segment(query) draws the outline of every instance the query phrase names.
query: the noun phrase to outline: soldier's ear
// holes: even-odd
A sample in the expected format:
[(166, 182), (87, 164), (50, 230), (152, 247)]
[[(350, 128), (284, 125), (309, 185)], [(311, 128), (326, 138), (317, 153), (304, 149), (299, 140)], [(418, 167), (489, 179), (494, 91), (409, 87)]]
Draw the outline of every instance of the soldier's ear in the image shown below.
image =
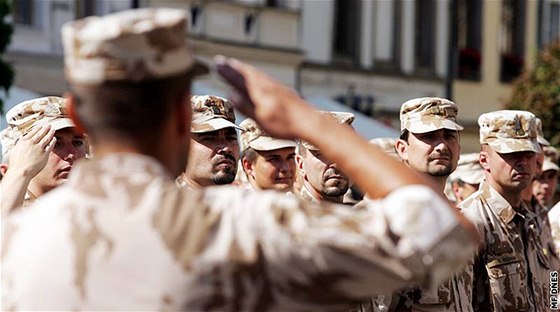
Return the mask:
[(302, 177), (306, 174), (305, 173), (303, 166), (303, 158), (300, 154), (296, 153), (295, 157), (295, 161), (297, 169), (300, 173)]
[(400, 157), (403, 161), (407, 161), (408, 159), (408, 146), (407, 142), (401, 139), (397, 139), (395, 143), (395, 148)]
[(254, 177), (253, 174), (253, 169), (252, 165), (254, 165), (246, 158), (242, 158), (241, 162), (242, 166), (243, 169), (245, 173), (249, 176)]
[(479, 162), (482, 167), (486, 172), (490, 172), (489, 156), (487, 152), (485, 151), (481, 151), (479, 154)]
[(79, 133), (87, 133), (85, 128), (84, 128), (83, 124), (78, 115), (76, 109), (76, 100), (74, 96), (71, 92), (65, 92), (63, 96), (66, 99), (67, 103), (68, 112), (71, 120), (72, 120), (75, 125), (75, 131)]

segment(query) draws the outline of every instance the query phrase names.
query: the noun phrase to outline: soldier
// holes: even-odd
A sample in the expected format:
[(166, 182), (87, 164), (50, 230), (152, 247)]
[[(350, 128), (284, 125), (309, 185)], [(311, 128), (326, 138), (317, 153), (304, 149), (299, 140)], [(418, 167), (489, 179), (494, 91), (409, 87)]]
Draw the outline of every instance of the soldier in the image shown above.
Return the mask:
[(544, 157), (541, 173), (533, 180), (532, 187), (532, 193), (538, 202), (544, 207), (549, 208), (553, 205), (553, 201), (557, 188), (558, 175), (560, 168), (558, 165), (558, 151), (553, 146), (542, 146)]
[(537, 213), (528, 208), (522, 199), (521, 192), (529, 186), (537, 169), (536, 156), (541, 150), (537, 140), (537, 133), (535, 115), (525, 111), (504, 110), (483, 114), (479, 117), (481, 151), (480, 162), (485, 171), (485, 179), (478, 190), (459, 205), (465, 214), (475, 223), (486, 243), (478, 250), (474, 260), (473, 295), (473, 306), (476, 311), (544, 311), (549, 309), (549, 273), (560, 265), (552, 248), (549, 225), (540, 218)]
[(231, 184), (235, 179), (240, 152), (237, 133), (236, 129), (242, 129), (235, 124), (234, 109), (232, 103), (227, 99), (211, 95), (192, 96), (190, 100), (193, 112), (193, 121), (191, 127), (191, 148), (189, 158), (189, 163), (185, 171), (177, 178), (177, 182), (180, 186), (194, 189), (207, 186)]
[(29, 207), (2, 219), (2, 309), (7, 310), (259, 310), (338, 310), (372, 292), (393, 290), (411, 282), (437, 284), (463, 265), (478, 243), (476, 230), (429, 187), (421, 177), (368, 144), (350, 129), (317, 112), (295, 93), (253, 67), (232, 59), (216, 58), (217, 71), (233, 88), (236, 107), (274, 137), (289, 139), (301, 138), (320, 148), (326, 156), (340, 164), (374, 199), (362, 214), (332, 203), (313, 204), (276, 192), (244, 191), (232, 186), (211, 187), (192, 190), (176, 187), (173, 178), (185, 169), (190, 141), (191, 108), (187, 97), (194, 69), (194, 60), (186, 44), (187, 17), (184, 10), (158, 8), (123, 11), (102, 17), (90, 17), (66, 24), (62, 27), (66, 76), (70, 86), (69, 101), (70, 113), (77, 126), (86, 128), (97, 153), (93, 160), (78, 164), (70, 180)]
[(448, 183), (455, 199), (455, 203), (458, 204), (473, 193), (478, 190), (480, 184), (484, 179), (484, 171), (479, 162), (479, 153), (471, 153), (467, 154), (461, 154), (458, 163), (456, 170), (449, 176)]
[(3, 150), (6, 161), (4, 167), (5, 175), (2, 190), (2, 211), (7, 212), (23, 205), (28, 205), (34, 200), (66, 182), (76, 161), (86, 156), (86, 145), (84, 135), (75, 131), (74, 125), (67, 113), (67, 102), (59, 97), (51, 96), (25, 101), (15, 106), (7, 112), (6, 116), (8, 127), (3, 134)]
[(295, 176), (295, 152), (296, 142), (292, 140), (277, 139), (272, 137), (261, 129), (254, 120), (248, 118), (239, 125), (243, 128), (241, 135), (241, 147), (242, 151), (241, 162), (244, 171), (248, 181), (253, 188), (265, 190), (270, 189), (288, 193), (292, 190)]
[[(349, 189), (351, 185), (349, 178), (340, 170), (335, 162), (326, 158), (319, 148), (309, 142), (303, 140), (298, 144), (296, 156), (296, 166), (302, 179), (301, 188), (299, 192), (301, 198), (305, 200), (314, 202), (327, 201), (335, 203), (343, 203), (344, 196)], [(351, 128), (351, 125), (355, 118), (354, 114), (343, 112), (328, 112), (324, 111), (320, 112), (341, 124)]]
[[(404, 162), (413, 169), (423, 174), (436, 184), (439, 192), (443, 195), (447, 178), (456, 168), (460, 153), (460, 139), (459, 132), (464, 128), (457, 123), (458, 108), (455, 103), (446, 99), (434, 97), (425, 97), (410, 100), (402, 104), (400, 112), (401, 130), (401, 136), (396, 142), (396, 150)], [(402, 311), (472, 311), (467, 295), (463, 293), (461, 280), (454, 279), (449, 280), (435, 288), (412, 287), (403, 291), (393, 298), (391, 305)]]

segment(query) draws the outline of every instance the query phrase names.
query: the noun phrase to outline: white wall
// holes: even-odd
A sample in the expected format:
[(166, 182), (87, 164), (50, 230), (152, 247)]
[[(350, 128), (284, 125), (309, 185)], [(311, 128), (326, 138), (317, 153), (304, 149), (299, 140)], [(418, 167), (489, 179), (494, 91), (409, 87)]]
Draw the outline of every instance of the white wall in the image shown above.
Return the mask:
[(303, 33), (302, 38), (302, 46), (306, 60), (318, 63), (330, 63), (332, 56), (333, 28), (334, 22), (333, 18), (334, 4), (334, 0), (311, 0), (309, 1), (303, 1), (302, 12)]

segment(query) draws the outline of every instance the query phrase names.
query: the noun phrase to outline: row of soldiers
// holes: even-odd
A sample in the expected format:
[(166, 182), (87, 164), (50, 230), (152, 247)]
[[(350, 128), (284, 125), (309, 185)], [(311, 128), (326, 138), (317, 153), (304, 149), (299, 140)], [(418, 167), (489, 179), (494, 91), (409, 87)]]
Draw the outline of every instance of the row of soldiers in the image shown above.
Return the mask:
[[(215, 59), (216, 71), (233, 89), (232, 100), (210, 95), (188, 96), (191, 80), (202, 70), (185, 43), (187, 20), (184, 11), (171, 9), (142, 9), (83, 19), (63, 26), (66, 77), (71, 89), (66, 98), (48, 97), (23, 102), (7, 112), (8, 128), (2, 131), (3, 158), (2, 203), (2, 308), (6, 310), (210, 310), (543, 311), (551, 308), (550, 276), (560, 268), (558, 245), (558, 208), (548, 209), (555, 185), (545, 190), (544, 183), (555, 183), (559, 169), (553, 150), (539, 134), (538, 118), (526, 111), (496, 111), (479, 116), (481, 153), (460, 157), (460, 131), (457, 104), (442, 98), (418, 98), (405, 102), (400, 110), (401, 136), (393, 142), (378, 139), (367, 144), (352, 131), (353, 114), (337, 112), (316, 112), (296, 94), (253, 67), (236, 60), (219, 57)], [(365, 195), (358, 204), (344, 205), (353, 181)], [(250, 118), (236, 125), (234, 107)], [(454, 194), (457, 206), (444, 198), (446, 184)]]

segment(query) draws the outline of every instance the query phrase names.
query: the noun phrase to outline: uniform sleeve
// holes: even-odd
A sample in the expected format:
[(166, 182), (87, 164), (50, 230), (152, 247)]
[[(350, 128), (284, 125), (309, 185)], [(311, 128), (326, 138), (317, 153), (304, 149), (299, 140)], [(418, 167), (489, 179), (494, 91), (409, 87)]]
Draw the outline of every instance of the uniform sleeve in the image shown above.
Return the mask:
[(363, 210), (354, 210), (344, 206), (332, 204), (316, 205), (274, 192), (242, 192), (229, 188), (210, 189), (205, 192), (203, 202), (214, 211), (219, 211), (220, 220), (213, 233), (211, 245), (206, 251), (209, 261), (237, 261), (258, 272), (264, 280), (276, 293), (275, 297), (300, 298), (302, 302), (320, 302), (324, 304), (358, 300), (378, 292), (388, 293), (411, 282), (419, 282), (427, 286), (437, 285), (463, 266), (474, 251), (475, 244), (463, 228), (459, 226), (455, 216), (440, 197), (428, 188), (421, 186), (408, 186), (397, 189), (382, 200), (370, 201)]

